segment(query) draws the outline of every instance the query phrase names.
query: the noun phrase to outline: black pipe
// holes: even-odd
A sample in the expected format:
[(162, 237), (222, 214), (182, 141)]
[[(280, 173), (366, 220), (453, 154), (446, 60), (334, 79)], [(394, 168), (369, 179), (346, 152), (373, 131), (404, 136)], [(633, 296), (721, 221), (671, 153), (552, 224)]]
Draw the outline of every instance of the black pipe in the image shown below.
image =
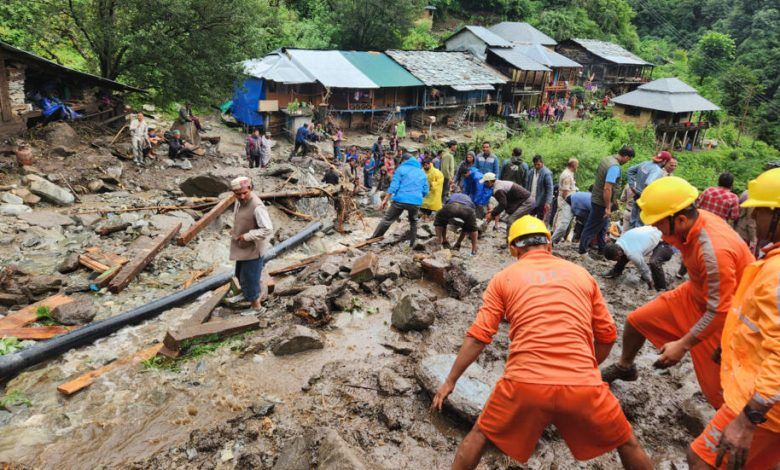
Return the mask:
[[(136, 324), (154, 317), (167, 310), (192, 300), (230, 281), (234, 273), (230, 270), (209, 277), (187, 288), (110, 318), (92, 323), (84, 327), (56, 337), (9, 355), (0, 356), (0, 376), (4, 379), (10, 378), (26, 368), (62, 354), (71, 349), (91, 343), (98, 339), (109, 335), (128, 325)], [(285, 251), (306, 240), (322, 227), (321, 222), (314, 222), (295, 235), (272, 247), (264, 256), (264, 261), (269, 261)]]

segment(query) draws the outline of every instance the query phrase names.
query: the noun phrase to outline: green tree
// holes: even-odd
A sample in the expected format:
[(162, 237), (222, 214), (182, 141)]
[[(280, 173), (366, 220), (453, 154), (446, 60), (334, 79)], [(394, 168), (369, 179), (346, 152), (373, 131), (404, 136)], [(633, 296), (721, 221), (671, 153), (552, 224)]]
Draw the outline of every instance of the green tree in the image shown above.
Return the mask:
[(736, 46), (734, 41), (729, 35), (713, 31), (710, 31), (702, 36), (692, 53), (689, 63), (692, 72), (700, 77), (700, 84), (707, 76), (716, 76), (734, 59)]
[(420, 0), (398, 0), (391, 2), (383, 0), (330, 0), (330, 7), (331, 11), (329, 17), (337, 33), (333, 40), (336, 46), (345, 49), (368, 50), (381, 50), (401, 47), (404, 38), (413, 27), (415, 21), (421, 14), (423, 5)]
[(603, 34), (596, 23), (590, 19), (586, 11), (581, 8), (564, 8), (544, 11), (535, 23), (534, 26), (546, 34), (558, 41), (569, 38), (576, 37), (583, 37), (603, 39)]

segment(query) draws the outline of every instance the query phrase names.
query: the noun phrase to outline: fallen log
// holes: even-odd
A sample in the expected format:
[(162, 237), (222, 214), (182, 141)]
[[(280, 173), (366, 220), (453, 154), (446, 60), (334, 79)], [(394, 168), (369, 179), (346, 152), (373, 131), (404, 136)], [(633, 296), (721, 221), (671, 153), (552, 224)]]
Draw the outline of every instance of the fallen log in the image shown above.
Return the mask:
[(116, 276), (109, 284), (109, 290), (115, 294), (121, 292), (130, 282), (136, 276), (140, 273), (181, 229), (182, 223), (178, 223), (166, 233), (157, 236), (153, 241), (151, 247), (140, 252), (135, 258), (125, 265)]
[(57, 294), (30, 305), (20, 310), (14, 312), (10, 312), (6, 317), (0, 319), (0, 329), (15, 328), (21, 327), (34, 322), (38, 319), (38, 308), (43, 307), (49, 308), (49, 313), (59, 306), (71, 302), (73, 299), (67, 295)]
[(164, 346), (158, 353), (170, 358), (174, 358), (180, 356), (182, 344), (187, 341), (214, 335), (222, 337), (231, 335), (259, 327), (259, 320), (253, 316), (220, 320), (216, 320), (201, 324), (191, 326), (168, 332), (163, 342)]
[(276, 204), (276, 207), (287, 214), (296, 217), (306, 220), (313, 220), (313, 216), (306, 214), (297, 212), (286, 207), (280, 204)]
[(95, 232), (101, 236), (106, 236), (113, 233), (126, 230), (132, 224), (128, 222), (120, 222), (120, 223), (102, 226), (95, 229)]
[(90, 385), (99, 377), (115, 369), (125, 365), (138, 363), (154, 357), (163, 345), (160, 343), (129, 356), (114, 361), (106, 365), (82, 375), (70, 381), (58, 386), (56, 390), (65, 395), (71, 395), (85, 388)]
[(217, 204), (213, 202), (205, 202), (199, 204), (178, 206), (172, 205), (166, 205), (148, 206), (117, 209), (101, 209), (84, 211), (72, 212), (72, 215), (97, 213), (102, 215), (110, 213), (119, 213), (156, 210), (157, 211), (169, 211), (189, 209), (196, 210), (201, 210), (209, 208)]
[(272, 192), (256, 193), (261, 200), (268, 200), (288, 198), (300, 198), (323, 197), (332, 197), (333, 192), (337, 191), (338, 188), (329, 187), (331, 188), (311, 188), (300, 191), (284, 191)]
[(45, 326), (41, 327), (30, 327), (4, 328), (0, 329), (0, 338), (5, 337), (14, 337), (20, 340), (45, 340), (68, 332), (71, 329), (63, 326)]
[(217, 203), (214, 207), (187, 230), (176, 239), (179, 246), (184, 246), (197, 236), (200, 232), (214, 221), (236, 201), (235, 195), (231, 194), (229, 197)]
[[(77, 347), (88, 344), (113, 333), (128, 325), (136, 324), (155, 317), (165, 311), (183, 304), (230, 281), (234, 274), (232, 269), (210, 277), (186, 289), (173, 293), (147, 304), (134, 308), (116, 316), (104, 320), (93, 322), (86, 326), (14, 353), (0, 356), (0, 378), (9, 378), (26, 368), (42, 362)], [(320, 221), (307, 226), (304, 230), (271, 248), (264, 256), (264, 262), (269, 261), (283, 252), (295, 246), (310, 237), (323, 227)], [(0, 325), (8, 318), (0, 319)]]
[(187, 321), (187, 325), (196, 325), (201, 324), (209, 320), (210, 316), (213, 311), (220, 303), (230, 289), (230, 283), (227, 283), (213, 291), (211, 296), (200, 306), (197, 309)]
[(365, 240), (350, 246), (339, 249), (333, 251), (312, 256), (299, 261), (286, 267), (270, 271), (268, 275), (276, 276), (297, 270), (309, 265), (325, 257), (333, 255), (345, 253), (352, 249), (358, 249), (371, 244), (381, 241), (385, 237), (377, 237), (371, 239)]

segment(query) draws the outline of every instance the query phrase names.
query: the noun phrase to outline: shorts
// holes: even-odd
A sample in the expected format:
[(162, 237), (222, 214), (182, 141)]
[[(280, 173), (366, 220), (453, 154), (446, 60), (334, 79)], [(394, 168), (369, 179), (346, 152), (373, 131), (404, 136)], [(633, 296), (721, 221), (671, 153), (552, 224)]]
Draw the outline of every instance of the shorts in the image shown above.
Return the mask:
[(463, 204), (455, 203), (445, 205), (441, 210), (439, 210), (436, 214), (434, 221), (434, 227), (446, 227), (454, 217), (464, 221), (463, 231), (469, 233), (477, 231), (477, 227), (476, 214), (475, 210)]
[[(695, 324), (701, 318), (704, 308), (692, 300), (692, 287), (684, 284), (675, 290), (666, 292), (629, 314), (626, 320), (658, 349), (669, 342), (678, 340), (688, 333)], [(724, 403), (720, 381), (720, 365), (713, 360), (713, 355), (720, 344), (721, 336), (719, 332), (710, 336), (690, 350), (690, 354), (701, 390), (708, 402), (716, 409), (720, 408)]]
[(544, 429), (551, 424), (555, 426), (577, 460), (589, 460), (612, 450), (627, 442), (632, 437), (632, 430), (619, 404), (606, 383), (595, 386), (530, 384), (502, 378), (496, 384), (477, 422), (481, 432), (505, 454), (520, 462), (526, 462), (531, 456)]
[[(720, 408), (702, 433), (691, 443), (691, 450), (707, 464), (714, 467), (718, 452), (717, 445), (724, 429), (736, 418), (737, 414), (725, 405)], [(745, 470), (761, 470), (775, 468), (780, 462), (780, 434), (759, 427), (754, 431)], [(726, 468), (728, 454), (722, 462), (721, 468)]]

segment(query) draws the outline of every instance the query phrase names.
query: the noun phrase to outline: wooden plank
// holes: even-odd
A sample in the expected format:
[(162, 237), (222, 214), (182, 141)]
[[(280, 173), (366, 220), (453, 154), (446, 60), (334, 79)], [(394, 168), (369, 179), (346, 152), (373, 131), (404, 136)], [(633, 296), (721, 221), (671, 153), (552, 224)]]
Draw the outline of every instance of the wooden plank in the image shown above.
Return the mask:
[(333, 251), (312, 256), (282, 268), (270, 271), (269, 276), (276, 276), (300, 269), (321, 259), (328, 256), (345, 253), (352, 249), (358, 249), (371, 244), (375, 243), (384, 239), (384, 237), (378, 237), (362, 241), (353, 245), (338, 249)]
[(14, 337), (20, 340), (45, 340), (65, 333), (71, 330), (72, 328), (61, 326), (45, 326), (41, 327), (30, 327), (4, 328), (0, 329), (0, 337)]
[(120, 292), (141, 272), (181, 229), (182, 224), (178, 223), (166, 233), (160, 235), (153, 240), (153, 246), (150, 248), (141, 252), (132, 259), (129, 263), (125, 264), (121, 270), (109, 284), (109, 290), (115, 294)]
[(179, 246), (184, 246), (197, 236), (200, 232), (214, 221), (236, 201), (236, 196), (232, 193), (229, 197), (221, 201), (187, 230), (176, 239)]
[(0, 329), (13, 328), (21, 327), (34, 322), (38, 319), (37, 311), (39, 307), (48, 307), (51, 312), (57, 307), (71, 302), (73, 299), (67, 295), (57, 294), (30, 305), (20, 310), (14, 312), (10, 312), (6, 317), (0, 319)]
[(123, 256), (103, 250), (97, 247), (91, 247), (86, 249), (88, 256), (94, 260), (111, 267), (112, 266), (121, 265), (127, 263), (128, 259)]
[(135, 354), (116, 360), (106, 365), (82, 375), (57, 387), (57, 390), (65, 395), (71, 395), (90, 385), (99, 377), (119, 367), (130, 364), (136, 364), (154, 357), (159, 351), (163, 345), (159, 342), (158, 344), (135, 353)]
[(194, 325), (198, 325), (209, 320), (209, 318), (212, 312), (220, 303), (230, 289), (230, 283), (226, 283), (213, 291), (210, 297), (201, 305), (200, 305), (187, 322), (187, 326)]
[(87, 255), (79, 255), (78, 260), (79, 258), (79, 263), (92, 270), (99, 273), (102, 273), (109, 270), (110, 267), (93, 259)]
[(120, 271), (122, 267), (121, 265), (116, 265), (105, 271), (93, 281), (90, 285), (90, 289), (97, 291), (107, 286), (110, 282)]
[(113, 233), (126, 230), (132, 224), (128, 222), (122, 222), (120, 223), (105, 225), (101, 226), (95, 229), (95, 232), (102, 236), (106, 236)]
[(7, 71), (4, 58), (0, 58), (0, 114), (2, 118), (2, 121), (9, 121), (12, 119), (12, 115), (10, 103), (9, 86)]
[(259, 327), (259, 320), (253, 316), (228, 319), (226, 320), (215, 320), (210, 322), (183, 328), (168, 332), (163, 342), (164, 346), (160, 351), (160, 354), (170, 357), (178, 357), (181, 351), (181, 344), (186, 341), (208, 336), (215, 335), (222, 337), (227, 336)]
[(214, 267), (212, 266), (204, 270), (194, 271), (184, 283), (182, 287), (187, 288), (191, 286), (194, 282), (200, 279), (213, 272)]

